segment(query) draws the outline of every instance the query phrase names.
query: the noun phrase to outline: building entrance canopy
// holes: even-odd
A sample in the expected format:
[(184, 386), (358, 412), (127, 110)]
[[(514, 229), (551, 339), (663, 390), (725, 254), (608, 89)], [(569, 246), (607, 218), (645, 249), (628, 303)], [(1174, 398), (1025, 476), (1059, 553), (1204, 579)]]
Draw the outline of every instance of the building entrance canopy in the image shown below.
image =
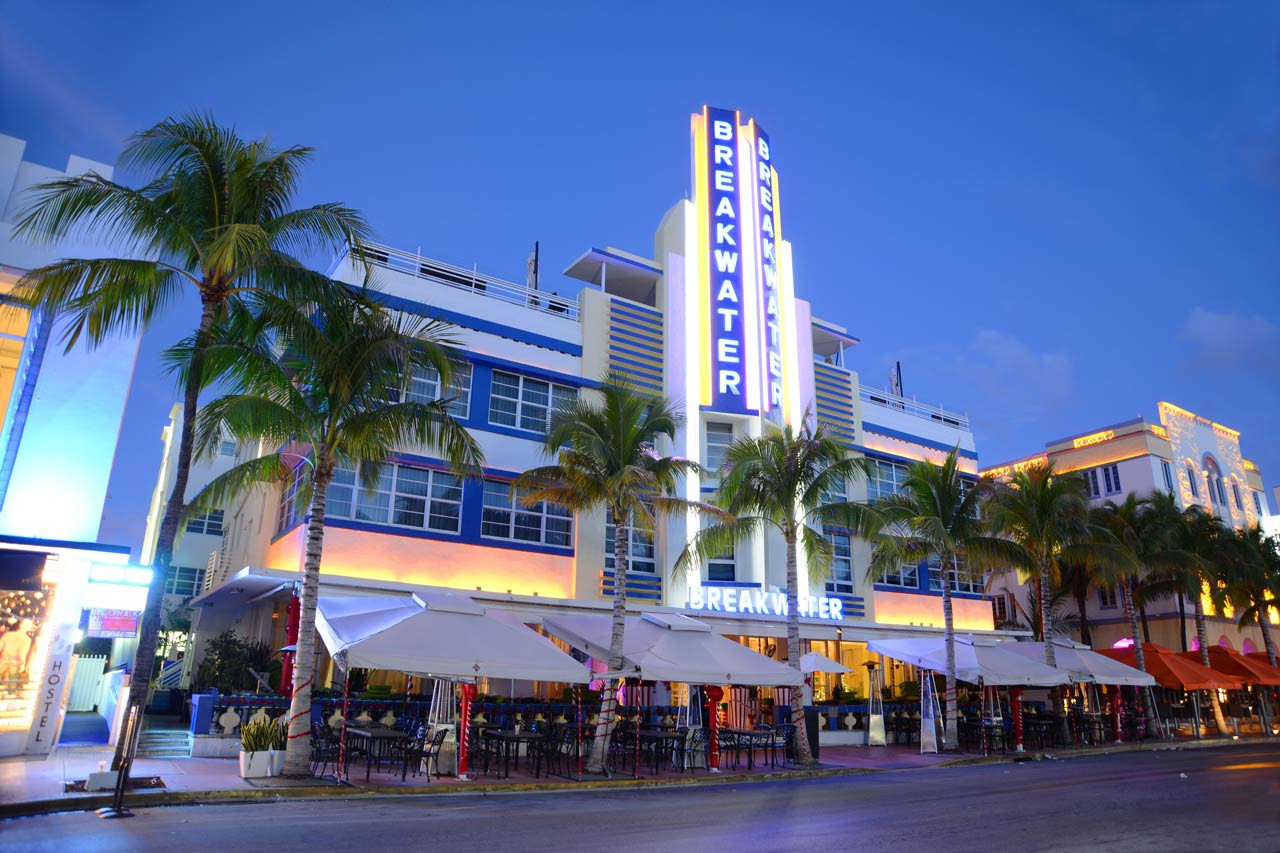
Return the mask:
[[(963, 682), (993, 686), (1050, 686), (1066, 684), (1071, 680), (1068, 673), (1004, 650), (995, 638), (982, 638), (971, 635), (957, 635), (955, 639), (956, 678)], [(868, 650), (923, 669), (941, 673), (947, 672), (945, 643), (942, 637), (875, 640), (868, 641)]]
[(443, 593), (408, 596), (321, 596), (317, 607), (316, 628), (331, 656), (350, 667), (378, 669), (419, 676), (469, 680), (481, 677), (575, 683), (586, 683), (590, 677), (586, 668), (530, 629), (487, 616), (483, 608), (466, 596)]
[[(1067, 671), (1073, 682), (1095, 683), (1118, 686), (1155, 686), (1156, 679), (1151, 675), (1107, 657), (1087, 648), (1080, 648), (1071, 643), (1055, 640), (1055, 658), (1057, 667)], [(1043, 664), (1045, 655), (1045, 648), (1043, 642), (1003, 642), (999, 648)]]
[[(648, 680), (710, 685), (800, 686), (804, 677), (799, 671), (754, 651), (713, 631), (708, 623), (682, 615), (667, 613), (646, 613), (628, 619), (625, 633), (623, 675)], [(543, 623), (548, 632), (602, 661), (608, 661), (612, 621), (608, 615), (545, 616)]]

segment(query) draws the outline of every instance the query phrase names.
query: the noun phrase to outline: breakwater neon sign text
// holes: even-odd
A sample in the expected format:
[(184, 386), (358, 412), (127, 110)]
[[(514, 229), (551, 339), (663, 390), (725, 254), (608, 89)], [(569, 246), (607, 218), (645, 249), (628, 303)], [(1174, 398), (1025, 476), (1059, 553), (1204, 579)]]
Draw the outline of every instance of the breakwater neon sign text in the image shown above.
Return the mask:
[[(698, 587), (689, 589), (686, 605), (688, 609), (698, 611), (785, 617), (789, 611), (785, 593), (751, 589), (710, 587)], [(843, 603), (840, 599), (823, 596), (799, 596), (799, 608), (801, 617), (843, 621)]]

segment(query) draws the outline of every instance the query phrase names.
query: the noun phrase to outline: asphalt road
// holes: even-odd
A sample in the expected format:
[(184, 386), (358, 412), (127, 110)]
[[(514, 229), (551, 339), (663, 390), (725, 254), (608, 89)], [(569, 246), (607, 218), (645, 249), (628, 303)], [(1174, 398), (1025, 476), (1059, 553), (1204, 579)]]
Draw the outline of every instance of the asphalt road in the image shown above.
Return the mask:
[(152, 808), (123, 821), (103, 821), (88, 813), (64, 814), (0, 822), (0, 849), (31, 851), (221, 850), (242, 851), (414, 850), (555, 851), (779, 851), (784, 850), (971, 851), (1148, 850), (1171, 851), (1280, 851), (1280, 744), (909, 771), (800, 782), (539, 794), (461, 795)]

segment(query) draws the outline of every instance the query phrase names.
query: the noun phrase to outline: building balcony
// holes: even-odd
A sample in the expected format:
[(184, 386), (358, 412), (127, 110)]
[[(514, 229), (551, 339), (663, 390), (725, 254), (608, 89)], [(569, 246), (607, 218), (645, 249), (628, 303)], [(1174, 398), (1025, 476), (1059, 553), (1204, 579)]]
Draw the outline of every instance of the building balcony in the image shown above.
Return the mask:
[(954, 412), (920, 402), (914, 398), (908, 398), (882, 390), (859, 384), (859, 395), (862, 403), (901, 413), (966, 432), (971, 429), (967, 414)]

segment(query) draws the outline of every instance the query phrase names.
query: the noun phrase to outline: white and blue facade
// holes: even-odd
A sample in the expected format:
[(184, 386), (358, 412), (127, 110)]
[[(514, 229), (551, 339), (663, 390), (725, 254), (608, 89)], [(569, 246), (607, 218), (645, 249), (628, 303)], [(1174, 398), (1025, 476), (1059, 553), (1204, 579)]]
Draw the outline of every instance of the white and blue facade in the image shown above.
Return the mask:
[[(794, 281), (791, 244), (783, 238), (774, 150), (758, 125), (730, 111), (706, 110), (691, 117), (694, 193), (661, 216), (650, 253), (640, 255), (609, 247), (587, 249), (552, 283), (513, 283), (386, 246), (370, 246), (378, 288), (393, 307), (448, 321), (468, 364), (451, 392), (419, 376), (425, 397), (453, 393), (457, 417), (481, 443), (488, 461), (484, 481), (462, 482), (422, 448), (403, 447), (374, 493), (361, 492), (349, 471), (329, 491), (322, 584), (373, 589), (448, 587), (520, 612), (532, 623), (546, 612), (607, 610), (613, 587), (613, 527), (602, 512), (570, 515), (553, 507), (512, 508), (507, 486), (523, 471), (545, 463), (541, 438), (557, 402), (590, 390), (609, 374), (672, 398), (686, 419), (666, 453), (694, 458), (713, 471), (731, 440), (814, 417), (852, 453), (877, 459), (882, 474), (874, 483), (850, 482), (847, 497), (857, 500), (896, 490), (906, 465), (918, 460), (938, 461), (958, 445), (966, 476), (977, 477), (976, 449), (966, 416), (862, 385), (852, 363), (856, 339), (840, 325), (814, 316), (802, 293), (820, 291), (821, 283)], [(695, 518), (665, 520), (653, 537), (624, 528), (629, 551), (628, 596), (631, 607), (694, 609), (730, 634), (778, 647), (786, 626), (768, 602), (786, 583), (782, 540), (764, 535), (690, 574), (673, 577), (672, 568), (694, 530)], [(201, 637), (230, 627), (282, 641), (287, 590), (250, 608), (238, 604), (279, 586), (303, 564), (303, 512), (287, 489), (227, 508), (222, 551), (201, 598)], [(832, 530), (838, 560), (832, 574), (812, 581), (801, 571), (810, 612), (803, 629), (806, 642), (835, 642), (827, 653), (862, 662), (861, 641), (873, 636), (941, 631), (940, 580), (926, 563), (875, 581), (866, 577), (870, 546)], [(991, 607), (976, 587), (957, 589), (956, 623), (963, 630), (992, 630)], [(716, 489), (714, 480), (693, 477), (682, 484), (684, 498), (703, 499)], [(344, 257), (331, 270), (334, 278), (358, 286), (364, 271)]]
[[(146, 574), (127, 568), (130, 548), (97, 543), (108, 483), (139, 344), (138, 336), (118, 337), (92, 350), (82, 342), (67, 350), (60, 319), (7, 304), (0, 313), (0, 628), (0, 755), (48, 753), (56, 741), (73, 664), (72, 651), (91, 609), (95, 610), (94, 627), (116, 626), (141, 610), (146, 591)], [(78, 233), (49, 246), (16, 237), (14, 225), (30, 200), (26, 190), (41, 182), (93, 171), (110, 178), (111, 166), (71, 156), (64, 170), (24, 161), (25, 142), (0, 134), (0, 299), (11, 293), (25, 272), (62, 258), (89, 257), (119, 253), (90, 233)]]

